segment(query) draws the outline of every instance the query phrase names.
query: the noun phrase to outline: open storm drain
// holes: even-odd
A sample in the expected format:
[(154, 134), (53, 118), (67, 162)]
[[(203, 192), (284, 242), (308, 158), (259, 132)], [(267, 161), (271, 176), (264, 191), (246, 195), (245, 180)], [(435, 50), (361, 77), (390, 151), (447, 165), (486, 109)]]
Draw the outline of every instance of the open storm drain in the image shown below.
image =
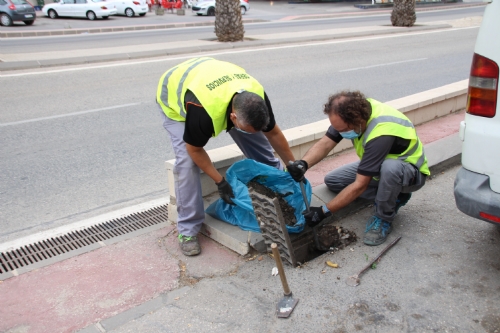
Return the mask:
[[(304, 230), (298, 234), (289, 234), (286, 227), (291, 222), (292, 218), (288, 217), (288, 224), (285, 218), (282, 205), (277, 197), (272, 198), (263, 193), (260, 189), (249, 186), (249, 192), (256, 217), (267, 247), (267, 252), (271, 254), (271, 244), (276, 242), (282, 261), (295, 267), (313, 259), (327, 252), (342, 249), (352, 243), (357, 241), (357, 237), (355, 233), (339, 226), (323, 223), (313, 228), (306, 226)], [(286, 215), (290, 216), (285, 208)]]
[(46, 239), (35, 243), (29, 244), (7, 252), (0, 252), (0, 280), (4, 280), (13, 276), (60, 261), (103, 246), (109, 245), (118, 241), (136, 236), (162, 227), (168, 222), (168, 204), (166, 204), (141, 212), (114, 219), (88, 227), (84, 229), (73, 231), (60, 236)]

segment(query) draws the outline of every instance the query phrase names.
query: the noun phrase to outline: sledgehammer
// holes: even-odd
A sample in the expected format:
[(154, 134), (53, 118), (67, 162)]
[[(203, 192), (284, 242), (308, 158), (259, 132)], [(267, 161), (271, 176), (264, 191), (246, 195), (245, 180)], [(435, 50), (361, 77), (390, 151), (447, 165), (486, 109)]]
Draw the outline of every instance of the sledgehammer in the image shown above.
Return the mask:
[(279, 275), (283, 286), (284, 292), (284, 297), (278, 302), (277, 307), (276, 313), (279, 318), (285, 318), (289, 317), (299, 300), (293, 297), (292, 293), (288, 285), (283, 266), (279, 251), (276, 243), (272, 243), (271, 247), (274, 259), (275, 259), (278, 270)]

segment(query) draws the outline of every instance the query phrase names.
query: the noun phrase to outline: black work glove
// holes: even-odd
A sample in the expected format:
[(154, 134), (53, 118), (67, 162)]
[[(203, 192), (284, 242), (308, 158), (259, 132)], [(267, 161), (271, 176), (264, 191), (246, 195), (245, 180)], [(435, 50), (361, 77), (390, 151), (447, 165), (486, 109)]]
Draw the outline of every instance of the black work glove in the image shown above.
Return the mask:
[(300, 182), (304, 180), (304, 175), (308, 168), (308, 164), (306, 161), (302, 160), (297, 160), (293, 162), (291, 161), (290, 161), (287, 168), (288, 171), (292, 177), (296, 182)]
[(229, 183), (223, 178), (221, 182), (217, 183), (216, 184), (218, 188), (218, 192), (221, 198), (227, 203), (232, 205), (236, 204), (230, 199), (235, 197), (231, 187)]
[(302, 212), (302, 214), (305, 218), (307, 226), (314, 227), (317, 225), (324, 219), (332, 215), (332, 213), (328, 211), (327, 213), (324, 213), (323, 209), (320, 205), (320, 207), (310, 207), (310, 208), (309, 212), (305, 211)]

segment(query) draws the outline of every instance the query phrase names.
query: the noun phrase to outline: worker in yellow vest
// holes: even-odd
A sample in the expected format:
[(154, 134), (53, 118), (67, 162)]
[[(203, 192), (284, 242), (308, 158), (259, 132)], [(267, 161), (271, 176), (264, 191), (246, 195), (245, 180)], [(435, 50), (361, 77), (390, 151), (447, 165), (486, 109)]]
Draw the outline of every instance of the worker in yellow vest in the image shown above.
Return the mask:
[(352, 140), (355, 149), (360, 161), (348, 164), (332, 171), (325, 176), (325, 185), (332, 191), (339, 194), (323, 207), (311, 207), (309, 212), (304, 212), (307, 224), (313, 226), (359, 197), (375, 201), (375, 212), (367, 223), (363, 240), (365, 244), (373, 246), (383, 244), (392, 230), (392, 223), (398, 210), (408, 202), (412, 192), (419, 190), (425, 183), (426, 177), (430, 174), (422, 144), (411, 121), (403, 114), (390, 106), (366, 97), (359, 91), (344, 91), (330, 96), (324, 107), (324, 112), (328, 117), (331, 125), (324, 136), (306, 152), (302, 160), (298, 160), (288, 165), (288, 170), (296, 182), (303, 179), (305, 171), (320, 161), (343, 139)]
[(200, 179), (200, 169), (215, 181), (220, 196), (226, 203), (233, 204), (234, 195), (230, 185), (214, 166), (204, 148), (211, 137), (215, 137), (225, 130), (232, 138), (246, 157), (282, 170), (285, 168), (274, 154), (273, 148), (284, 161), (295, 160), (287, 141), (275, 120), (270, 102), (261, 84), (237, 65), (207, 57), (201, 57), (188, 60), (166, 71), (160, 78), (156, 95), (163, 119), (163, 125), (170, 136), (176, 160), (174, 165), (175, 191), (178, 216), (177, 225), (180, 250), (187, 256), (197, 255), (201, 251), (197, 237), (205, 217)]

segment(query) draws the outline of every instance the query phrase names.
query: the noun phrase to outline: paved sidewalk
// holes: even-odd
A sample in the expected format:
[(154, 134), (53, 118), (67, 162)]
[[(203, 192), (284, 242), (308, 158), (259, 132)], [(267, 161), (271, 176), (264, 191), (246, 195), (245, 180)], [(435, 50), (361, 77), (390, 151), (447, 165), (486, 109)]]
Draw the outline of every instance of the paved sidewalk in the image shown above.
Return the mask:
[[(86, 253), (0, 282), (0, 295), (3, 305), (0, 309), (0, 332), (38, 332), (42, 333), (69, 332), (85, 328), (81, 333), (114, 331), (125, 324), (154, 312), (162, 313), (201, 280), (233, 275), (246, 264), (247, 259), (200, 235), (202, 255), (194, 257), (184, 257), (179, 250), (175, 227), (168, 226), (159, 230)], [(433, 167), (442, 162), (456, 161), (461, 147), (456, 133), (464, 114), (460, 112), (417, 126), (418, 134), (424, 144), (427, 155), (437, 155), (448, 154), (446, 159), (432, 161)], [(323, 161), (309, 170), (306, 175), (313, 185), (313, 194), (320, 196), (324, 173), (338, 166), (358, 159), (352, 150)], [(165, 323), (150, 332), (181, 332)], [(233, 307), (244, 309), (245, 305), (240, 300)], [(266, 256), (258, 256), (254, 261), (262, 261)], [(200, 307), (199, 312), (207, 311)]]

